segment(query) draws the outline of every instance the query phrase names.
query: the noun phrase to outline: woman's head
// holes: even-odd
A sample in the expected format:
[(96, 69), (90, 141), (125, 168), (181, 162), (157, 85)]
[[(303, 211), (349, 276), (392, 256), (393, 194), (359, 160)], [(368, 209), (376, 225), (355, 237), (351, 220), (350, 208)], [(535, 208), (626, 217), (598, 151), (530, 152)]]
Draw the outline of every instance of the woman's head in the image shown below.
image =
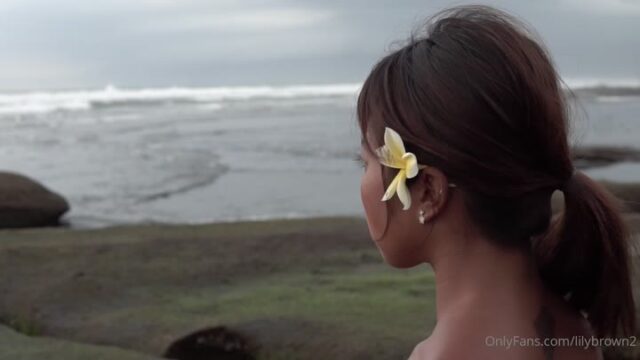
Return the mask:
[[(459, 224), (465, 220), (460, 216), (463, 212), (459, 196), (449, 197), (449, 189), (457, 185), (447, 182), (447, 178), (438, 168), (415, 163), (415, 167), (424, 167), (409, 179), (402, 178), (392, 180), (390, 185), (386, 178), (400, 175), (400, 170), (393, 169), (397, 173), (389, 177), (389, 171), (383, 168), (377, 151), (372, 150), (366, 143), (373, 143), (374, 139), (362, 142), (361, 155), (366, 165), (361, 184), (361, 195), (371, 235), (386, 261), (395, 267), (406, 268), (431, 260), (426, 254), (432, 253), (435, 241), (424, 242), (425, 231), (428, 231), (430, 239), (440, 238), (443, 231), (451, 233), (451, 225)], [(390, 188), (401, 201), (395, 201), (385, 193)], [(424, 224), (434, 224), (433, 218), (438, 215), (438, 227), (431, 226), (427, 229)], [(402, 194), (396, 183), (406, 188), (406, 194)], [(388, 203), (380, 202), (384, 195), (384, 200), (392, 200)], [(405, 184), (407, 180), (412, 183), (407, 189)], [(409, 201), (402, 199), (408, 197)]]
[[(633, 302), (630, 290), (625, 228), (613, 201), (603, 188), (579, 172), (575, 177), (568, 141), (568, 119), (562, 90), (552, 62), (544, 49), (522, 25), (505, 13), (484, 6), (465, 6), (441, 12), (404, 46), (381, 59), (365, 81), (358, 100), (358, 116), (362, 137), (362, 153), (368, 164), (362, 182), (362, 197), (371, 234), (386, 260), (394, 266), (407, 267), (428, 260), (428, 248), (438, 242), (444, 231), (462, 231), (470, 227), (500, 246), (534, 251), (542, 277), (548, 287), (562, 296), (568, 296), (577, 308), (587, 311), (600, 333), (611, 333), (621, 326), (628, 330), (632, 325)], [(398, 201), (381, 202), (380, 198), (396, 171), (376, 163), (375, 149), (383, 144), (383, 134), (386, 127), (395, 130), (404, 141), (406, 149), (416, 155), (419, 163), (429, 166), (407, 182), (413, 202), (410, 208), (403, 211)], [(555, 189), (565, 189), (566, 210), (560, 218), (552, 222), (550, 196)], [(425, 225), (419, 223), (420, 210), (425, 214)], [(606, 289), (615, 293), (608, 296), (598, 293)]]

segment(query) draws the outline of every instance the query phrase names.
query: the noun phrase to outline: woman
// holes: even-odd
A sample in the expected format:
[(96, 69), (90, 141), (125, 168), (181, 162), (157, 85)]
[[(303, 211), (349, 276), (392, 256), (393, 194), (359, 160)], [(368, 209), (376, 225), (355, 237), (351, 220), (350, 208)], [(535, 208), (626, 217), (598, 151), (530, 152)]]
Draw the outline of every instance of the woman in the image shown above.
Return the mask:
[[(628, 234), (615, 201), (604, 188), (573, 167), (568, 140), (568, 117), (558, 76), (545, 50), (511, 16), (489, 7), (469, 6), (446, 10), (431, 20), (423, 36), (413, 36), (406, 45), (380, 60), (364, 83), (358, 102), (358, 115), (362, 136), (361, 156), (366, 164), (360, 191), (371, 236), (387, 263), (402, 269), (429, 262), (435, 271), (437, 324), (430, 337), (415, 347), (410, 359), (601, 359), (601, 349), (596, 343), (586, 343), (589, 339), (629, 335), (635, 330), (635, 316), (629, 269)], [(552, 219), (550, 199), (555, 189), (564, 193), (565, 211)], [(573, 345), (559, 342), (573, 338)]]

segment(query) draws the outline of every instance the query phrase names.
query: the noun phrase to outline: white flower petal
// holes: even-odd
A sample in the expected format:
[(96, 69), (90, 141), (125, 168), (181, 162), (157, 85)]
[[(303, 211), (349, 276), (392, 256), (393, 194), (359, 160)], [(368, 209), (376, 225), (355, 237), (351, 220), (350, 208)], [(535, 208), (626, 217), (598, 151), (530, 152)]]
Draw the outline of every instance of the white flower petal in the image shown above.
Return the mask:
[(404, 177), (403, 172), (401, 169), (396, 176), (389, 185), (385, 192), (384, 197), (383, 195), (382, 201), (386, 201), (393, 197), (396, 191), (398, 182)]
[(375, 152), (379, 159), (380, 163), (388, 167), (399, 169), (404, 168), (404, 164), (401, 159), (397, 159), (393, 157), (387, 146), (383, 146), (375, 150)]
[(416, 156), (412, 153), (408, 152), (404, 154), (402, 158), (404, 163), (404, 169), (406, 173), (407, 178), (412, 178), (416, 176), (418, 172), (418, 166)]
[(384, 138), (385, 145), (387, 146), (393, 158), (397, 159), (401, 159), (405, 152), (404, 144), (400, 136), (397, 132), (390, 128), (386, 127), (385, 129)]
[(403, 205), (403, 210), (406, 210), (410, 208), (411, 204), (411, 196), (409, 191), (406, 185), (406, 177), (404, 171), (401, 171), (402, 175), (402, 179), (398, 182), (397, 187), (397, 191), (398, 197), (401, 202)]

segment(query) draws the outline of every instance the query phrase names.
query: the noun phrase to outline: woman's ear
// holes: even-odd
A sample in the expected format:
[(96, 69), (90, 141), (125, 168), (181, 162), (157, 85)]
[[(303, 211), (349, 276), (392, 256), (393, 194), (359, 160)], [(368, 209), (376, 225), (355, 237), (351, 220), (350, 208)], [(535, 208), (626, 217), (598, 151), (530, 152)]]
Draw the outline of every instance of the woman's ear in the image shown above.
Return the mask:
[(438, 168), (427, 166), (418, 173), (416, 181), (414, 185), (419, 208), (423, 210), (427, 219), (431, 219), (436, 216), (442, 209), (448, 196), (449, 186), (447, 178)]

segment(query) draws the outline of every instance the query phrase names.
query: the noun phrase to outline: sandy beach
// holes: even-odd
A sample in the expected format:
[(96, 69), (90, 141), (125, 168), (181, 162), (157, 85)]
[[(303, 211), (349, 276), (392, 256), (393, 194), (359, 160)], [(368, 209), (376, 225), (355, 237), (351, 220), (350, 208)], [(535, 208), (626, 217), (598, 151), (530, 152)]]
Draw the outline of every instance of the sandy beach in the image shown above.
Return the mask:
[[(315, 219), (180, 226), (134, 226), (95, 230), (70, 230), (58, 229), (5, 232), (0, 235), (0, 272), (7, 275), (0, 280), (0, 314), (4, 327), (0, 337), (0, 358), (37, 359), (45, 351), (50, 359), (86, 359), (89, 355), (109, 359), (122, 358), (114, 348), (131, 350), (126, 354), (132, 359), (160, 356), (173, 341), (193, 331), (208, 327), (224, 325), (248, 335), (259, 347), (260, 359), (291, 359), (362, 358), (393, 359), (408, 355), (412, 345), (425, 335), (433, 321), (433, 279), (426, 267), (409, 271), (391, 270), (385, 266), (367, 236), (366, 224), (359, 218), (319, 218)], [(26, 345), (15, 347), (15, 340)]]

